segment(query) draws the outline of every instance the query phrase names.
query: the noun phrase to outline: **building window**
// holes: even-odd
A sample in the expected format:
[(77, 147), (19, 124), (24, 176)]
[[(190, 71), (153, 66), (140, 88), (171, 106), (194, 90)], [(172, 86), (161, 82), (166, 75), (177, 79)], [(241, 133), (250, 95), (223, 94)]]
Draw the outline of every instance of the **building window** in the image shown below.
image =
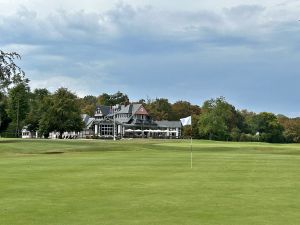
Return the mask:
[(105, 125), (101, 125), (100, 128), (100, 135), (103, 136), (113, 136), (113, 125), (103, 124)]

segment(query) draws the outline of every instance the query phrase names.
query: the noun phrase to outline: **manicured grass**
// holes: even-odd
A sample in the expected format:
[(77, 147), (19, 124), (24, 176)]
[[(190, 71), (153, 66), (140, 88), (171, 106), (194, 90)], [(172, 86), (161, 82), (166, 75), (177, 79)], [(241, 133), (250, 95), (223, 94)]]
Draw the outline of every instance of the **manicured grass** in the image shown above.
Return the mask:
[(172, 224), (187, 225), (285, 225), (300, 225), (300, 145), (278, 145), (254, 143), (233, 143), (202, 141), (194, 141), (194, 168), (190, 169), (189, 152), (189, 141), (166, 141), (132, 140), (115, 142), (111, 141), (92, 140), (70, 141), (0, 139), (0, 225), (88, 225), (98, 224), (109, 225), (133, 225), (137, 224), (148, 225), (168, 225)]

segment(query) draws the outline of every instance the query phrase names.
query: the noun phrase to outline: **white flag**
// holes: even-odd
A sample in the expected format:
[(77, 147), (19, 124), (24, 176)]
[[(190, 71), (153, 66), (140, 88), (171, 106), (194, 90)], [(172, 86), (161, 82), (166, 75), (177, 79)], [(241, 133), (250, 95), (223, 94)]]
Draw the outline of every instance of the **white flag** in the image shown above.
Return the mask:
[(182, 124), (182, 126), (192, 125), (192, 117), (190, 116), (185, 118), (180, 119), (180, 120)]

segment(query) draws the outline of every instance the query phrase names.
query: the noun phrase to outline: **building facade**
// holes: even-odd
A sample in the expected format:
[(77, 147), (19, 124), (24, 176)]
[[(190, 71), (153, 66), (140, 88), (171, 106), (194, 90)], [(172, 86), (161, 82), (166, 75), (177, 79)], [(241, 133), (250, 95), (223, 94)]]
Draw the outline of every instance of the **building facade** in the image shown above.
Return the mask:
[[(119, 139), (126, 138), (181, 138), (181, 128), (182, 126), (180, 121), (154, 121), (142, 104), (130, 104), (128, 105), (121, 105), (113, 107), (107, 106), (97, 106), (93, 118), (85, 114), (82, 115), (82, 120), (84, 123), (84, 129), (80, 132), (65, 132), (61, 137), (65, 139), (90, 138), (97, 138), (110, 139), (115, 137)], [(27, 130), (26, 126), (22, 131), (22, 138), (33, 138), (33, 134)], [(59, 137), (59, 132), (51, 132), (48, 138), (55, 139)], [(34, 137), (38, 137), (36, 133)]]
[(94, 136), (102, 138), (111, 138), (115, 134), (117, 138), (181, 138), (181, 125), (180, 121), (153, 121), (149, 114), (142, 104), (130, 104), (126, 106), (122, 105), (115, 107), (101, 106), (97, 106), (95, 114), (93, 123), (94, 131)]

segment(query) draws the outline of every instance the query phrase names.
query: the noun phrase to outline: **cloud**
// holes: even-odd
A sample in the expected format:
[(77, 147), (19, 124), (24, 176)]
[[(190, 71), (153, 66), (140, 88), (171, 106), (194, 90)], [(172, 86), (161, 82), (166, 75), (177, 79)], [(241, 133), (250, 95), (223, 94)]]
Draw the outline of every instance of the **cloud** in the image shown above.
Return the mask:
[[(278, 27), (282, 27), (293, 20), (285, 20), (271, 19), (273, 18), (265, 7), (258, 5), (241, 5), (230, 8), (224, 8), (221, 13), (206, 10), (170, 12), (169, 11), (157, 10), (151, 7), (136, 7), (123, 3), (119, 3), (112, 9), (105, 12), (87, 12), (83, 10), (73, 12), (62, 10), (50, 12), (47, 17), (39, 17), (37, 12), (21, 7), (14, 15), (6, 16), (0, 16), (0, 33), (4, 37), (0, 43), (5, 44), (17, 43), (21, 44), (66, 46), (66, 47), (75, 45), (84, 46), (96, 46), (104, 52), (127, 52), (144, 53), (166, 49), (167, 51), (190, 47), (189, 44), (193, 48), (198, 45), (212, 44), (225, 46), (236, 45), (252, 45), (262, 43), (269, 37), (271, 37)], [(295, 30), (298, 24), (293, 24)]]
[(276, 1), (271, 5), (266, 1), (247, 1), (242, 5), (234, 0), (219, 3), (214, 10), (211, 3), (204, 1), (204, 8), (193, 2), (194, 8), (179, 7), (180, 3), (173, 7), (168, 7), (166, 3), (162, 3), (160, 8), (158, 2), (143, 1), (144, 5), (133, 0), (130, 4), (122, 2), (112, 5), (103, 0), (105, 10), (94, 7), (92, 1), (87, 1), (88, 8), (80, 5), (70, 9), (69, 1), (64, 2), (59, 9), (53, 6), (50, 10), (38, 10), (38, 7), (19, 7), (16, 11), (8, 13), (0, 13), (0, 49), (19, 51), (23, 56), (21, 64), (31, 80), (31, 87), (47, 87), (52, 91), (61, 86), (65, 86), (75, 91), (80, 95), (91, 94), (97, 95), (103, 92), (115, 92), (119, 90), (127, 93), (134, 99), (150, 97), (167, 97), (174, 101), (178, 99), (190, 100), (198, 104), (208, 98), (222, 95), (226, 96), (240, 107), (244, 107), (259, 111), (264, 110), (286, 113), (300, 111), (294, 102), (299, 96), (296, 85), (300, 81), (298, 77), (299, 65), (299, 45), (300, 25), (297, 21), (299, 12), (294, 3)]
[(225, 14), (229, 16), (232, 20), (239, 21), (247, 21), (252, 19), (256, 19), (264, 12), (266, 8), (260, 5), (240, 5), (230, 8), (225, 8)]

